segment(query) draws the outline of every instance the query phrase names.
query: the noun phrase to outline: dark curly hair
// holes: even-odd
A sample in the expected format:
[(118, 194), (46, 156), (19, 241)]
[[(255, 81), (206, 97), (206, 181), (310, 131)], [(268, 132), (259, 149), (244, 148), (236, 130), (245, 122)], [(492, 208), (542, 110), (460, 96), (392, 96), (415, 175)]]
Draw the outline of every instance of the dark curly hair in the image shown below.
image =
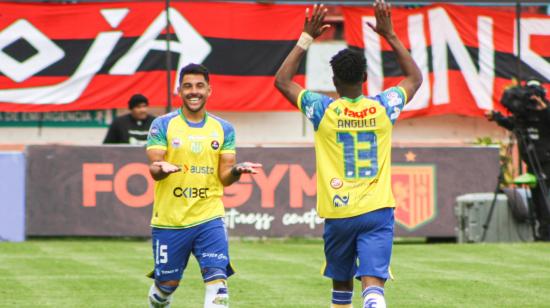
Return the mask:
[(330, 62), (333, 72), (334, 76), (344, 83), (349, 84), (355, 84), (363, 81), (364, 75), (366, 71), (367, 66), (365, 57), (362, 52), (347, 48), (340, 51), (335, 55), (332, 58)]
[(184, 67), (180, 70), (179, 79), (179, 81), (180, 85), (183, 79), (184, 75), (189, 74), (198, 74), (203, 75), (206, 81), (209, 82), (209, 73), (208, 69), (204, 66), (200, 64), (197, 64), (191, 63)]

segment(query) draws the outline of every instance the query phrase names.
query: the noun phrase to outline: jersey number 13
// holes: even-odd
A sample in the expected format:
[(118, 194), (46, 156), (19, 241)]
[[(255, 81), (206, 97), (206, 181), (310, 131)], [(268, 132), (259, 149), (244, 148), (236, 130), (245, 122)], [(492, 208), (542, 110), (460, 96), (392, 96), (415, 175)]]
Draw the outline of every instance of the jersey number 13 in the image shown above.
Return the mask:
[(377, 137), (374, 132), (364, 131), (358, 132), (337, 132), (337, 142), (343, 145), (344, 165), (345, 177), (349, 179), (360, 178), (371, 178), (376, 176), (378, 172), (377, 153)]

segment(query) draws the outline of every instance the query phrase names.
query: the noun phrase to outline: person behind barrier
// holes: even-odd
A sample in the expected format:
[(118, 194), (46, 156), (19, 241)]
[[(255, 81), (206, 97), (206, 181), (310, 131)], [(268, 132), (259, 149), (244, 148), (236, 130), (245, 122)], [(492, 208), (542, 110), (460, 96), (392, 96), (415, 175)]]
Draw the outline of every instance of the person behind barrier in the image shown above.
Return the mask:
[(192, 252), (199, 263), (206, 288), (204, 308), (217, 308), (228, 307), (227, 278), (234, 272), (230, 262), (227, 235), (223, 220), (224, 214), (224, 207), (222, 203), (223, 187), (238, 181), (242, 173), (256, 173), (261, 164), (246, 162), (236, 164), (235, 135), (233, 126), (228, 122), (207, 112), (204, 107), (212, 91), (207, 68), (201, 65), (189, 64), (180, 70), (178, 92), (184, 104), (178, 110), (159, 117), (153, 122), (149, 132), (146, 151), (150, 164), (150, 172), (155, 181), (153, 214), (151, 221), (154, 270), (150, 275), (154, 280), (149, 292), (148, 300), (151, 307), (169, 307), (172, 300), (172, 295), (178, 286)]
[[(541, 173), (539, 179), (542, 179), (548, 188), (550, 184), (550, 112), (549, 103), (546, 97), (546, 91), (541, 82), (532, 78), (523, 85), (518, 85), (508, 88), (503, 94), (501, 102), (510, 112), (511, 116), (505, 116), (497, 111), (491, 110), (486, 113), (487, 119), (495, 122), (500, 126), (514, 133), (518, 141), (521, 159), (525, 162), (529, 173)], [(545, 194), (539, 182), (535, 187), (531, 189), (536, 219), (538, 225), (537, 236), (538, 240), (550, 241), (550, 211), (545, 200)]]
[(115, 118), (110, 126), (103, 142), (105, 144), (120, 144), (141, 145), (145, 145), (149, 129), (155, 117), (148, 114), (148, 99), (144, 96), (140, 94), (135, 94), (130, 99), (128, 103), (128, 107), (131, 113)]

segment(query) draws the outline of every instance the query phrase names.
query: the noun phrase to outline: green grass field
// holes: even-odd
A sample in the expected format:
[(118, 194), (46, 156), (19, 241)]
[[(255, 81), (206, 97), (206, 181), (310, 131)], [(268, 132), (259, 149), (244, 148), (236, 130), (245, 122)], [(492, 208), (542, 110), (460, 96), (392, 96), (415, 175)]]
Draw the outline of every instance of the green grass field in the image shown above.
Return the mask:
[[(550, 307), (550, 244), (487, 244), (467, 245), (445, 244), (395, 244), (392, 267), (396, 279), (386, 285), (386, 296), (389, 307)], [(146, 307), (146, 295), (151, 282), (145, 275), (152, 267), (150, 242), (129, 240), (87, 240), (31, 240), (24, 243), (0, 243), (0, 307)], [(231, 308), (255, 307), (330, 307), (330, 280), (322, 277), (319, 272), (323, 261), (322, 242), (317, 240), (255, 241), (233, 240), (230, 247), (231, 256), (238, 273), (229, 280)], [(203, 286), (197, 264), (193, 259), (187, 269), (184, 280), (175, 295), (173, 307), (202, 307)], [(354, 307), (360, 307), (359, 284), (356, 284)]]

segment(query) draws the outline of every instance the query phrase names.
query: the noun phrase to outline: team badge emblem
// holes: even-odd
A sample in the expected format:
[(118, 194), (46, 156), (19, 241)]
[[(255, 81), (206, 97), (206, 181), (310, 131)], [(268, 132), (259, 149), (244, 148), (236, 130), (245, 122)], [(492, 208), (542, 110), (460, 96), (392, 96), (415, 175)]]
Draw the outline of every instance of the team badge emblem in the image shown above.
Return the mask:
[(330, 186), (335, 189), (338, 189), (342, 187), (343, 185), (343, 181), (341, 179), (337, 178), (332, 178), (330, 182)]
[(191, 144), (191, 150), (192, 152), (197, 154), (202, 152), (203, 150), (203, 146), (202, 142), (198, 141), (193, 141)]
[(218, 141), (217, 140), (214, 140), (211, 142), (211, 146), (213, 150), (217, 150), (219, 147), (220, 146)]

